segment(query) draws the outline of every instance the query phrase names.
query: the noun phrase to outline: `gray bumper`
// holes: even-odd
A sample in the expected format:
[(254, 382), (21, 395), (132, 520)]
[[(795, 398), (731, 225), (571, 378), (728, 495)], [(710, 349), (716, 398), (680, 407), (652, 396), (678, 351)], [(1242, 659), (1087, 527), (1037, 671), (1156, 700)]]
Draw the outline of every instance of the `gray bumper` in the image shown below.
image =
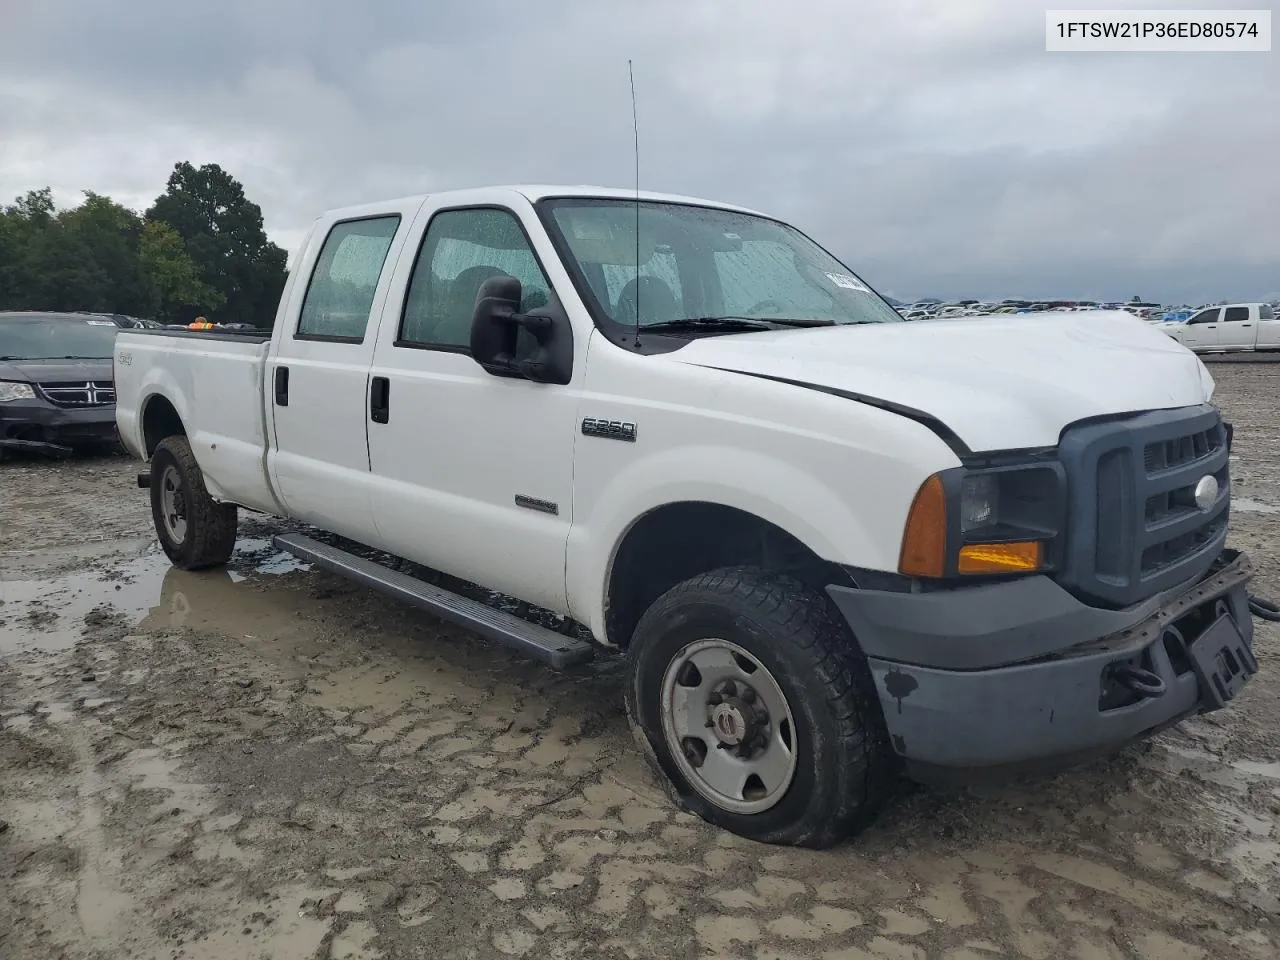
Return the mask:
[(0, 448), (20, 449), (53, 452), (63, 451), (82, 445), (113, 442), (116, 438), (115, 406), (111, 405), (88, 407), (60, 407), (39, 398), (0, 403)]
[[(1236, 630), (1246, 649), (1251, 647), (1253, 628), (1245, 589), (1253, 570), (1246, 556), (1226, 551), (1205, 578), (1126, 610), (1110, 611), (1087, 607), (1045, 577), (923, 594), (863, 591), (837, 586), (827, 588), (868, 656), (892, 743), (912, 774), (921, 779), (970, 779), (985, 772), (1055, 766), (1103, 753), (1168, 726), (1189, 715), (1220, 706), (1222, 699), (1207, 691), (1191, 654), (1196, 640), (1213, 629), (1209, 643)], [(1153, 695), (1115, 689), (1114, 672), (1123, 663), (1158, 676), (1163, 693)], [(1226, 612), (1230, 622), (1214, 626)]]

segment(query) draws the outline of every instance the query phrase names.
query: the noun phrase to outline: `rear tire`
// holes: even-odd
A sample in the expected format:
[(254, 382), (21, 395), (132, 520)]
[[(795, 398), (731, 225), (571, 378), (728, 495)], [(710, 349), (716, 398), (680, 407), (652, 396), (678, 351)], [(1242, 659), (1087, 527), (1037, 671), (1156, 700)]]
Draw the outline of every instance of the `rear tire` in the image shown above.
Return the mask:
[(653, 750), (653, 758), (683, 805), (707, 821), (741, 836), (768, 843), (816, 848), (828, 847), (868, 824), (890, 794), (896, 778), (879, 703), (865, 659), (852, 636), (832, 615), (827, 598), (794, 579), (748, 566), (717, 570), (681, 583), (659, 598), (642, 616), (628, 649), (627, 713), (634, 729)]
[(175, 566), (188, 571), (224, 565), (231, 556), (236, 541), (238, 514), (236, 506), (215, 502), (208, 493), (200, 470), (185, 436), (177, 435), (162, 440), (152, 455), (150, 490), (154, 525), (161, 547)]

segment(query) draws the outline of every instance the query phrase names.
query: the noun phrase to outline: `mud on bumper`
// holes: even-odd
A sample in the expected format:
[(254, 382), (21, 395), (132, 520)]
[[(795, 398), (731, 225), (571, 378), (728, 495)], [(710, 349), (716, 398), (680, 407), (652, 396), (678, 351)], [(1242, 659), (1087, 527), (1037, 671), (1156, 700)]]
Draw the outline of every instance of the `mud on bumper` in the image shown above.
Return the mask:
[(932, 781), (968, 781), (1057, 768), (1109, 752), (1197, 713), (1218, 709), (1235, 696), (1258, 668), (1252, 653), (1253, 627), (1246, 590), (1253, 568), (1245, 555), (1225, 550), (1204, 578), (1126, 610), (1102, 610), (1085, 606), (1046, 577), (926, 594), (876, 592), (833, 586), (827, 589), (867, 653), (893, 747), (913, 778)]

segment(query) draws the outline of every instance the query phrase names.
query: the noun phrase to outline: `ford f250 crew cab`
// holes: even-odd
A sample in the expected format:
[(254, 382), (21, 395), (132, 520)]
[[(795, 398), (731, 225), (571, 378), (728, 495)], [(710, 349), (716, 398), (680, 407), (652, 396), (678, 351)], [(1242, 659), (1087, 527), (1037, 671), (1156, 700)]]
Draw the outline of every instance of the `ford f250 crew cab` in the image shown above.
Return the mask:
[[(270, 337), (122, 330), (115, 351), (119, 433), (145, 471), (159, 542), (176, 565), (193, 569), (225, 563), (234, 548), (238, 508), (281, 516), (320, 532), (277, 536), (279, 547), (563, 668), (604, 649), (626, 653), (623, 699), (638, 742), (681, 804), (733, 832), (773, 843), (825, 846), (868, 822), (900, 772), (919, 779), (1019, 771), (1105, 752), (1232, 699), (1254, 672), (1247, 557), (1227, 549), (1230, 429), (1212, 403), (1213, 380), (1195, 355), (1137, 319), (1103, 312), (909, 324), (837, 258), (790, 225), (749, 210), (685, 198), (584, 188), (515, 187), (445, 193), (334, 211), (320, 218), (295, 256)], [(568, 617), (577, 631), (549, 629), (369, 558), (384, 553)]]

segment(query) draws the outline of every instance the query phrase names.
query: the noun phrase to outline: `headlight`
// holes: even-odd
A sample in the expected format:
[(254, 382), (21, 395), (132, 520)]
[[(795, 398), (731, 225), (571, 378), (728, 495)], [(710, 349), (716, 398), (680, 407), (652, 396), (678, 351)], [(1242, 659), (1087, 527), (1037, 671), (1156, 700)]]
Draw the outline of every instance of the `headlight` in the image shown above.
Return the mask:
[(997, 478), (991, 474), (979, 474), (963, 477), (961, 484), (960, 512), (962, 533), (968, 534), (972, 531), (995, 525), (998, 517), (999, 501), (999, 489)]
[(1065, 473), (1057, 461), (996, 467), (956, 468), (934, 474), (921, 486), (912, 505), (904, 531), (899, 571), (911, 577), (944, 578), (965, 575), (1025, 573), (1052, 569), (1057, 562), (1065, 523)]
[(30, 399), (35, 399), (35, 392), (29, 383), (0, 381), (0, 402)]

